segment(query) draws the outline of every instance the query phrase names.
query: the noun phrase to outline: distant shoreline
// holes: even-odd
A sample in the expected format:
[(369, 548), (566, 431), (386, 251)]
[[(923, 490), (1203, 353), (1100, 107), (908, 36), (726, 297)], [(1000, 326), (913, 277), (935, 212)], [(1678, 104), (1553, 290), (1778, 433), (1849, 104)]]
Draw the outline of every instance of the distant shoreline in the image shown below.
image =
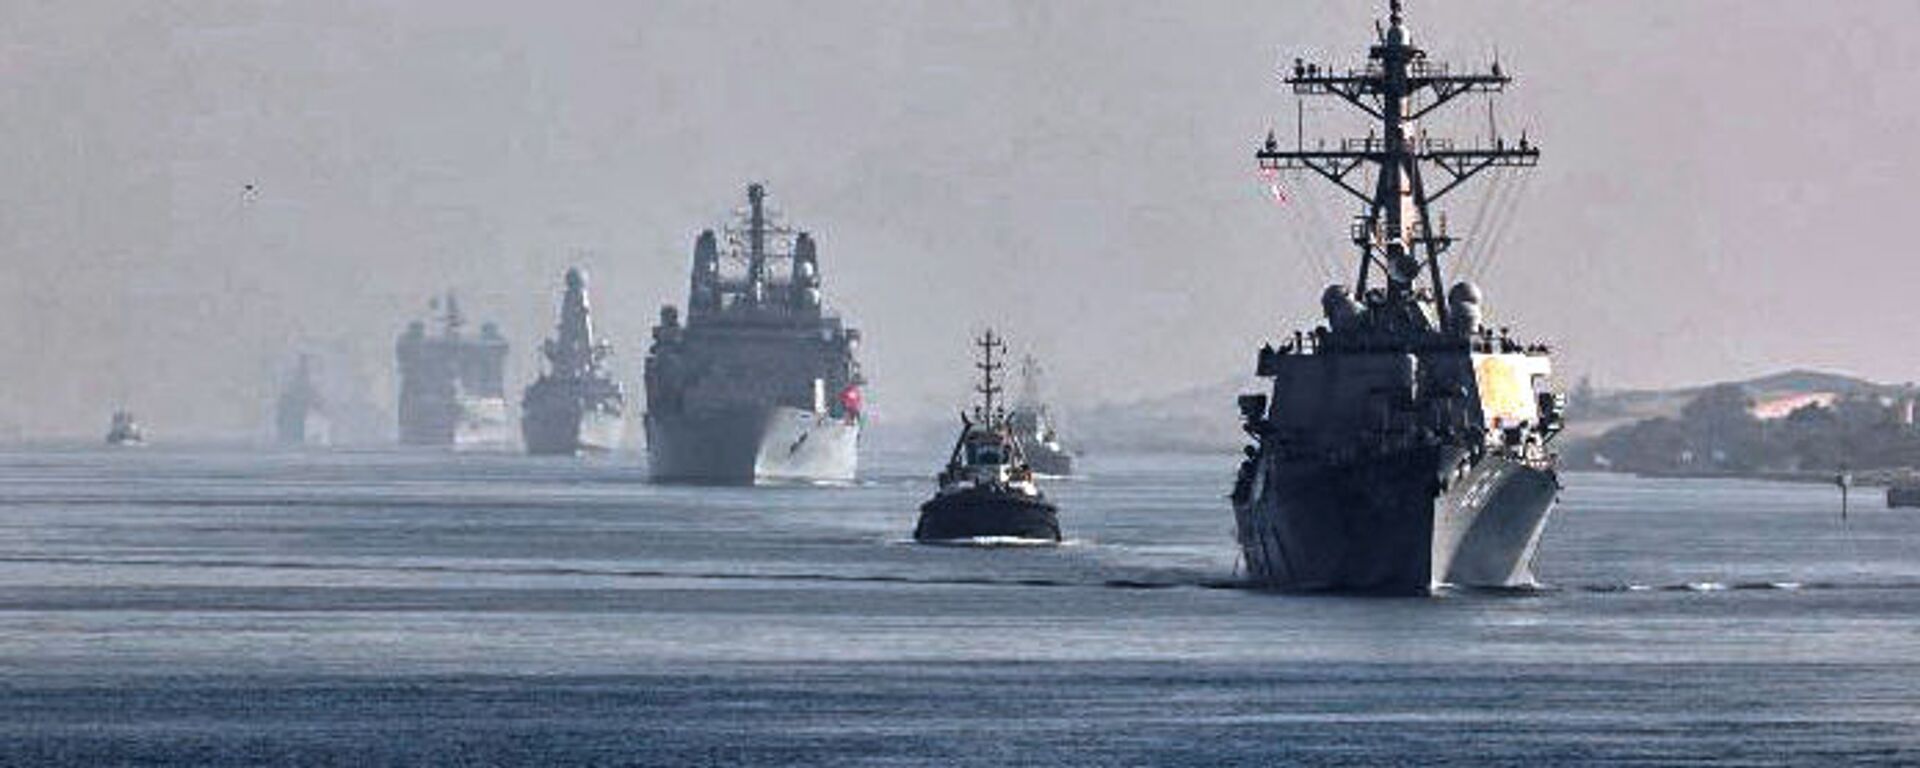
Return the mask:
[[(1751, 480), (1803, 484), (1833, 485), (1837, 472), (1801, 471), (1779, 471), (1745, 472), (1692, 470), (1688, 471), (1620, 471), (1587, 468), (1579, 470), (1657, 479), (1722, 479)], [(1915, 474), (1910, 470), (1894, 469), (1853, 470), (1851, 488), (1882, 488), (1913, 480)]]

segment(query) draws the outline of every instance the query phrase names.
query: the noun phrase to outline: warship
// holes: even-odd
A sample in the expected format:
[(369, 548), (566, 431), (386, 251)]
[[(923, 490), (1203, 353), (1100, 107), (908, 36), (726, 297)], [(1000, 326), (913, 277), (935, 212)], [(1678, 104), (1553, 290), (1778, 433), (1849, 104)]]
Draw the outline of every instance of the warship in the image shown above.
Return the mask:
[(304, 354), (299, 356), (293, 375), (284, 384), (275, 405), (276, 441), (283, 446), (320, 446), (328, 444), (330, 437), (329, 423), (324, 413), (322, 399), (312, 381), (310, 356)]
[(106, 436), (107, 445), (132, 447), (145, 445), (145, 433), (131, 411), (124, 409), (119, 409), (112, 414), (109, 431)]
[(823, 305), (816, 243), (809, 233), (784, 226), (767, 206), (764, 185), (748, 186), (748, 204), (731, 226), (701, 232), (695, 240), (685, 321), (673, 305), (662, 306), (645, 366), (646, 408), (644, 419), (650, 477), (658, 481), (733, 484), (769, 482), (849, 482), (854, 480), (862, 421), (862, 376), (855, 356), (861, 335)]
[(430, 309), (441, 312), (439, 333), (429, 334), (423, 321), (412, 321), (397, 341), (396, 352), (400, 381), (398, 416), (400, 442), (406, 445), (451, 447), (457, 450), (504, 450), (509, 440), (503, 382), (507, 344), (494, 324), (485, 322), (477, 336), (470, 336), (464, 331), (466, 320), (453, 293), (431, 302)]
[(1426, 595), (1447, 585), (1496, 588), (1532, 587), (1534, 553), (1560, 488), (1550, 442), (1561, 428), (1565, 400), (1551, 389), (1549, 348), (1518, 342), (1505, 327), (1496, 333), (1484, 321), (1482, 293), (1470, 282), (1455, 283), (1442, 296), (1443, 257), (1455, 241), (1430, 207), (1488, 168), (1533, 168), (1541, 153), (1523, 134), (1516, 143), (1492, 134), (1472, 147), (1430, 135), (1418, 122), (1466, 94), (1498, 94), (1512, 81), (1496, 62), (1488, 72), (1455, 73), (1413, 45), (1400, 0), (1395, 1), (1364, 66), (1343, 70), (1296, 60), (1285, 81), (1297, 97), (1330, 96), (1366, 114), (1374, 129), (1364, 138), (1309, 145), (1303, 135), (1288, 149), (1270, 133), (1255, 153), (1263, 173), (1308, 172), (1358, 200), (1360, 210), (1349, 233), (1360, 258), (1354, 286), (1330, 285), (1321, 296), (1325, 323), (1278, 346), (1259, 349), (1256, 374), (1271, 381), (1271, 391), (1239, 397), (1244, 430), (1252, 439), (1231, 494), (1243, 562), (1256, 587)]
[(1001, 389), (994, 377), (1002, 366), (995, 356), (1004, 349), (1004, 342), (989, 329), (979, 340), (981, 383), (975, 390), (982, 398), (971, 414), (961, 413), (962, 428), (943, 471), (938, 475), (936, 495), (922, 505), (913, 538), (922, 542), (1014, 539), (1058, 542), (1061, 537), (1056, 508), (1035, 485), (1034, 475), (1004, 408), (995, 400)]
[(1042, 372), (1039, 363), (1029, 354), (1022, 358), (1020, 369), (1021, 377), (1020, 397), (1015, 401), (1007, 416), (1009, 427), (1034, 471), (1043, 475), (1064, 477), (1072, 475), (1074, 456), (1060, 441), (1055, 423), (1040, 391)]
[(579, 453), (606, 453), (618, 449), (624, 433), (625, 394), (620, 384), (611, 378), (605, 369), (612, 345), (594, 337), (585, 274), (577, 268), (567, 270), (556, 337), (545, 341), (541, 349), (548, 367), (525, 391), (522, 402), (522, 432), (527, 453), (538, 455), (573, 455)]

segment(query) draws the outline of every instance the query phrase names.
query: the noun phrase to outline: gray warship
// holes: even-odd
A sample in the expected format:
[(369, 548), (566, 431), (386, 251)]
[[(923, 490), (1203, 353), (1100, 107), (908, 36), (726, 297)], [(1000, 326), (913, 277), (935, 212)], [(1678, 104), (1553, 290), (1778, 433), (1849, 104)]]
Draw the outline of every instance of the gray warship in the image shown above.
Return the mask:
[(423, 321), (412, 321), (395, 345), (400, 383), (398, 418), (400, 443), (407, 445), (452, 447), (458, 450), (502, 450), (508, 445), (507, 407), (503, 384), (507, 343), (493, 323), (483, 324), (478, 335), (468, 335), (465, 329), (466, 320), (453, 293), (431, 303), (431, 309), (440, 312), (438, 333), (429, 333)]
[(112, 414), (109, 431), (106, 436), (106, 443), (111, 446), (130, 447), (145, 445), (145, 432), (131, 411), (124, 409), (118, 409)]
[(1535, 551), (1560, 487), (1550, 443), (1561, 427), (1564, 400), (1551, 389), (1549, 349), (1516, 341), (1505, 328), (1496, 333), (1484, 322), (1482, 293), (1470, 283), (1456, 283), (1441, 300), (1444, 255), (1455, 242), (1429, 207), (1488, 168), (1532, 168), (1541, 154), (1523, 135), (1517, 143), (1493, 136), (1470, 147), (1430, 135), (1417, 122), (1463, 95), (1499, 93), (1512, 81), (1496, 64), (1486, 73), (1456, 73), (1413, 45), (1399, 0), (1392, 0), (1390, 17), (1363, 66), (1342, 71), (1297, 60), (1285, 81), (1297, 96), (1331, 96), (1365, 113), (1376, 128), (1365, 138), (1309, 145), (1302, 134), (1293, 148), (1286, 148), (1270, 133), (1256, 155), (1264, 172), (1303, 171), (1324, 179), (1359, 201), (1361, 209), (1349, 233), (1361, 261), (1355, 286), (1329, 286), (1321, 297), (1326, 324), (1259, 351), (1256, 373), (1272, 381), (1271, 394), (1244, 395), (1239, 402), (1245, 430), (1253, 439), (1231, 494), (1244, 563), (1255, 585), (1276, 589), (1425, 594), (1445, 585), (1498, 588), (1531, 587)]
[(1042, 370), (1037, 360), (1030, 355), (1022, 358), (1020, 367), (1021, 381), (1020, 393), (1007, 415), (1008, 426), (1015, 437), (1033, 470), (1039, 474), (1060, 477), (1070, 476), (1073, 472), (1074, 456), (1060, 440), (1055, 421), (1041, 391)]
[(938, 476), (937, 494), (922, 505), (914, 533), (916, 541), (931, 543), (1009, 539), (1058, 543), (1061, 537), (1056, 508), (1036, 486), (1034, 468), (1030, 465), (1007, 413), (997, 399), (1001, 389), (995, 377), (1003, 365), (995, 357), (1004, 350), (1004, 342), (989, 329), (979, 340), (981, 383), (975, 390), (982, 398), (971, 415), (961, 413), (962, 428), (943, 470)]
[(594, 338), (585, 274), (576, 268), (566, 271), (564, 292), (555, 337), (545, 341), (541, 349), (548, 367), (524, 392), (522, 403), (522, 433), (527, 452), (536, 455), (572, 455), (580, 453), (605, 453), (617, 450), (624, 434), (625, 396), (622, 386), (608, 375), (605, 364), (611, 353), (610, 343)]
[(861, 335), (823, 305), (817, 249), (811, 234), (781, 225), (767, 206), (764, 186), (748, 186), (748, 205), (733, 226), (701, 232), (696, 239), (685, 321), (674, 306), (663, 306), (645, 365), (646, 411), (644, 418), (650, 475), (657, 481), (734, 484), (769, 482), (851, 482), (856, 475), (864, 380), (855, 356)]
[(324, 412), (322, 398), (312, 380), (310, 355), (301, 354), (293, 373), (284, 384), (275, 404), (276, 441), (281, 445), (290, 447), (327, 445), (330, 439), (330, 426)]

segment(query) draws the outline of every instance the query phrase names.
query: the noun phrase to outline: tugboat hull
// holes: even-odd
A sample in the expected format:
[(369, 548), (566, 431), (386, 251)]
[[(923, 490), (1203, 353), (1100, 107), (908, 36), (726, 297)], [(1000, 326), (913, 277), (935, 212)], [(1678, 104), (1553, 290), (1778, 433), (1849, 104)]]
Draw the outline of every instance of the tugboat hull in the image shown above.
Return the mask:
[(664, 416), (649, 413), (645, 422), (648, 444), (649, 475), (657, 482), (674, 482), (748, 485), (758, 483), (851, 483), (856, 477), (859, 422), (783, 406), (698, 415)]
[(996, 537), (1059, 541), (1061, 537), (1056, 507), (1045, 499), (1010, 494), (993, 490), (976, 488), (937, 496), (922, 505), (914, 536), (917, 541), (947, 541), (986, 537)]
[(1472, 463), (1461, 451), (1434, 448), (1341, 465), (1257, 459), (1246, 497), (1235, 501), (1239, 538), (1250, 579), (1259, 587), (1291, 591), (1330, 591), (1422, 595), (1444, 585), (1483, 588), (1523, 588), (1537, 584), (1531, 567), (1538, 542), (1556, 499), (1558, 484), (1554, 471), (1492, 454)]

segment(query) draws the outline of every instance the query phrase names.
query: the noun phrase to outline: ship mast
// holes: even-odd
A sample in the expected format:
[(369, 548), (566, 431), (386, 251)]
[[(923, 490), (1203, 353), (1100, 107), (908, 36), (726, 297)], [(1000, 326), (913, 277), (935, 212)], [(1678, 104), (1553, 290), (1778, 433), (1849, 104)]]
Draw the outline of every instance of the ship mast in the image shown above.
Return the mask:
[(750, 208), (748, 227), (749, 242), (748, 247), (749, 265), (748, 269), (749, 295), (758, 301), (765, 282), (765, 275), (767, 223), (763, 204), (765, 195), (764, 186), (758, 183), (749, 184), (748, 193)]
[[(1442, 222), (1436, 228), (1429, 206), (1488, 168), (1537, 166), (1539, 151), (1523, 134), (1516, 144), (1492, 134), (1486, 146), (1460, 149), (1451, 139), (1433, 138), (1417, 127), (1418, 121), (1466, 93), (1500, 93), (1511, 81), (1496, 61), (1486, 73), (1454, 74), (1413, 45), (1404, 21), (1401, 0), (1391, 0), (1389, 23), (1370, 52), (1367, 66), (1337, 74), (1331, 67), (1295, 60), (1291, 75), (1283, 79), (1297, 96), (1335, 96), (1379, 123), (1367, 137), (1343, 139), (1336, 148), (1305, 146), (1303, 125), (1295, 149), (1283, 150), (1271, 131), (1256, 156), (1263, 171), (1308, 170), (1324, 178), (1365, 205), (1350, 233), (1361, 258), (1355, 294), (1397, 309), (1387, 315), (1412, 320), (1421, 301), (1442, 295), (1443, 285), (1440, 258), (1454, 243)], [(1376, 269), (1385, 277), (1385, 290), (1376, 297), (1367, 288)], [(1432, 300), (1442, 326), (1447, 323), (1447, 302)], [(1374, 172), (1372, 190), (1364, 189), (1365, 170)], [(1425, 297), (1419, 284), (1424, 278), (1430, 285)]]
[(996, 380), (996, 374), (1004, 367), (1002, 362), (996, 359), (996, 352), (1003, 352), (1005, 345), (1004, 339), (996, 335), (990, 328), (975, 343), (980, 348), (981, 358), (974, 366), (981, 371), (982, 381), (975, 391), (982, 396), (982, 404), (977, 412), (981, 423), (997, 428), (1002, 416), (996, 398), (1003, 390)]

